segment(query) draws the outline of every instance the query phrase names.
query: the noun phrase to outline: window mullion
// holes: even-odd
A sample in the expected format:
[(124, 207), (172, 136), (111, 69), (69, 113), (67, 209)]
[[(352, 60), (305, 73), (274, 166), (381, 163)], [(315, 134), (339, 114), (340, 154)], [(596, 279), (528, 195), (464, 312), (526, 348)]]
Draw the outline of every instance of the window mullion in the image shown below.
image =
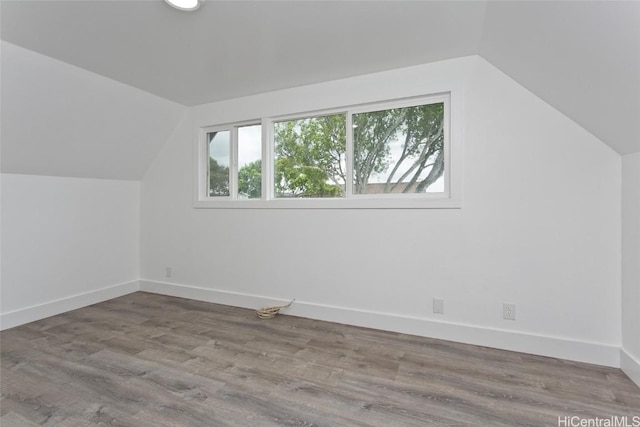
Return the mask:
[(345, 131), (346, 139), (345, 166), (345, 173), (346, 177), (345, 184), (345, 198), (351, 198), (353, 194), (353, 121), (351, 112), (347, 110), (346, 115), (346, 133)]
[(274, 151), (275, 149), (273, 135), (273, 121), (268, 119), (262, 119), (262, 199), (271, 200), (274, 198), (275, 191), (274, 186), (274, 157), (275, 159)]
[(450, 128), (451, 121), (450, 98), (443, 101), (445, 106), (444, 111), (443, 124), (444, 138), (448, 143), (444, 144), (445, 166), (444, 177), (445, 175), (445, 193), (447, 197), (451, 197), (451, 190), (452, 172), (453, 166), (451, 161), (452, 157), (451, 151), (452, 151)]
[(230, 169), (229, 167), (230, 179), (229, 186), (230, 198), (235, 201), (238, 197), (238, 126), (231, 127), (230, 150)]
[(198, 198), (203, 200), (209, 197), (209, 184), (210, 180), (209, 157), (209, 145), (207, 139), (207, 132), (203, 129), (201, 129), (199, 137), (197, 158), (198, 190)]

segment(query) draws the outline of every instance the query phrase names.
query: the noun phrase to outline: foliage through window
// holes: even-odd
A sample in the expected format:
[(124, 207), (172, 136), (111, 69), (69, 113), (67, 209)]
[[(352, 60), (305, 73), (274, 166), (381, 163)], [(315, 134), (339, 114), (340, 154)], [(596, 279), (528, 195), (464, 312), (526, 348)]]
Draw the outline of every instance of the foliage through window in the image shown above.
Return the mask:
[(209, 196), (229, 196), (229, 184), (230, 178), (229, 174), (230, 156), (230, 142), (229, 131), (223, 131), (219, 132), (213, 132), (208, 134), (209, 159)]
[(262, 194), (262, 156), (261, 133), (261, 125), (246, 126), (238, 127), (238, 177), (238, 199), (260, 199)]
[(449, 97), (444, 95), (425, 98), (384, 103), (365, 107), (360, 106), (316, 115), (294, 116), (276, 119), (262, 119), (261, 123), (242, 124), (207, 128), (205, 132), (208, 156), (208, 185), (206, 197), (220, 200), (331, 199), (394, 198), (432, 194), (447, 197), (449, 174)]
[(274, 122), (275, 174), (274, 184), (276, 197), (343, 197), (345, 192), (346, 115), (339, 114), (278, 122)]
[(353, 114), (352, 121), (354, 147), (353, 190), (354, 194), (407, 193), (443, 192), (444, 158), (444, 103), (435, 103), (424, 105)]

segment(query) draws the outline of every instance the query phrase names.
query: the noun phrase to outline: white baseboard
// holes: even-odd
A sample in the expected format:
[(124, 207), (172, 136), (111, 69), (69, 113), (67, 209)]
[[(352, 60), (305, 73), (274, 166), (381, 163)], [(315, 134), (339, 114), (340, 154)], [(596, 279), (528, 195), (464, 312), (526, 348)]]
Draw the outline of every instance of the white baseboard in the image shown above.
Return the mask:
[[(457, 323), (437, 321), (431, 319), (327, 305), (301, 301), (296, 301), (284, 314), (371, 328), (434, 338), (501, 349), (621, 368), (636, 384), (640, 385), (640, 363), (627, 352), (617, 346), (481, 327)], [(0, 331), (135, 292), (139, 290), (149, 292), (239, 307), (255, 309), (260, 307), (285, 304), (289, 301), (263, 296), (160, 282), (141, 280), (116, 285), (5, 313), (0, 314)]]
[[(479, 327), (474, 325), (436, 321), (432, 319), (406, 316), (398, 314), (378, 312), (318, 304), (296, 300), (283, 314), (409, 334), (539, 355), (620, 368), (620, 347), (611, 345), (503, 330)], [(152, 281), (140, 280), (140, 290), (155, 293), (239, 307), (256, 309), (260, 307), (286, 304), (290, 302), (263, 296)]]
[(620, 368), (634, 383), (640, 387), (640, 361), (636, 358), (631, 355), (629, 351), (628, 351), (621, 347), (620, 352)]
[(87, 306), (135, 292), (139, 290), (139, 281), (133, 281), (107, 287), (92, 291), (71, 296), (40, 304), (21, 309), (0, 314), (0, 330), (4, 330), (69, 311)]

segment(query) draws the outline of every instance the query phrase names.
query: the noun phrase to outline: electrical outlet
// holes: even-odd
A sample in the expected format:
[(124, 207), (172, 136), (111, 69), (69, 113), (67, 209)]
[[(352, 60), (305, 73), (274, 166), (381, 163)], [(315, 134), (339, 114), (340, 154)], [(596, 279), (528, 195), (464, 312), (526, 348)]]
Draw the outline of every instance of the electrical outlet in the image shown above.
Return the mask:
[(172, 276), (172, 268), (170, 267), (166, 267), (166, 276), (167, 278), (171, 278)]
[(504, 303), (503, 306), (503, 318), (506, 320), (516, 320), (516, 306), (517, 305), (513, 304)]
[(433, 313), (436, 314), (444, 314), (444, 300), (442, 299), (434, 298), (433, 301)]

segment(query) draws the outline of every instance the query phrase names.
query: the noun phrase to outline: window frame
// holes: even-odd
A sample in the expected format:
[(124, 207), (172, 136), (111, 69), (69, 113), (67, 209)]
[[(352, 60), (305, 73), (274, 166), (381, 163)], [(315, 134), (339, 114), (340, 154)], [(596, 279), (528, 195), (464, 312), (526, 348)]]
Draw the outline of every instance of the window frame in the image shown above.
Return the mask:
[[(275, 196), (275, 139), (273, 133), (275, 123), (280, 122), (305, 119), (310, 119), (320, 117), (343, 114), (348, 115), (348, 110), (342, 107), (337, 109), (317, 110), (310, 113), (301, 113), (271, 117), (264, 119), (263, 128), (267, 127), (269, 130), (268, 138), (263, 140), (266, 144), (269, 157), (266, 167), (269, 173), (268, 182), (274, 185), (268, 185), (269, 189), (269, 196), (266, 200), (272, 200), (283, 201), (287, 200), (294, 201), (300, 201), (304, 200), (311, 201), (336, 200), (347, 200), (346, 195), (346, 187), (347, 183), (345, 181), (345, 197), (317, 198), (312, 197), (298, 198), (279, 198)], [(345, 155), (346, 169), (347, 173), (350, 170), (348, 166), (349, 157), (347, 145)], [(347, 128), (348, 130), (348, 123), (346, 123)]]
[[(396, 199), (418, 198), (422, 199), (427, 198), (440, 199), (445, 198), (449, 198), (451, 193), (450, 186), (451, 164), (450, 160), (451, 152), (450, 112), (451, 104), (449, 94), (436, 94), (424, 97), (408, 98), (386, 102), (381, 105), (370, 105), (354, 108), (350, 108), (347, 117), (347, 159), (353, 158), (354, 145), (352, 128), (353, 124), (353, 115), (358, 114), (401, 108), (406, 108), (424, 105), (435, 104), (442, 102), (445, 106), (444, 110), (443, 125), (443, 131), (445, 136), (444, 153), (444, 181), (445, 179), (444, 191), (440, 193), (409, 193), (353, 194), (353, 164), (347, 164), (347, 198), (363, 199), (376, 198), (389, 200)], [(422, 102), (426, 99), (434, 102)]]
[[(261, 199), (242, 199), (238, 198), (238, 128), (257, 125), (262, 125), (261, 120), (249, 120), (247, 121), (230, 123), (221, 125), (206, 126), (199, 129), (198, 144), (196, 149), (197, 153), (197, 186), (196, 200), (209, 201), (243, 202), (261, 200), (265, 199), (264, 184), (264, 173), (262, 177), (262, 194)], [(229, 143), (229, 196), (209, 196), (209, 147), (208, 134), (215, 132), (222, 132), (227, 130), (230, 134)], [(264, 134), (262, 137), (262, 158), (264, 162)]]
[[(195, 152), (195, 181), (194, 208), (242, 209), (246, 208), (257, 209), (398, 209), (461, 208), (462, 147), (461, 115), (462, 107), (459, 95), (453, 91), (361, 104), (289, 114), (203, 127), (199, 128)], [(353, 146), (352, 115), (356, 114), (437, 103), (444, 102), (445, 162), (444, 178), (445, 191), (436, 193), (353, 194)], [(346, 114), (346, 171), (345, 196), (332, 198), (276, 198), (274, 177), (275, 145), (273, 131), (275, 122), (279, 122), (324, 116), (333, 114)], [(238, 179), (237, 161), (238, 157), (238, 127), (257, 125), (262, 125), (262, 197), (258, 199), (237, 199)], [(208, 178), (209, 158), (207, 138), (208, 133), (222, 131), (230, 130), (230, 196), (221, 196), (209, 197), (208, 192)]]

